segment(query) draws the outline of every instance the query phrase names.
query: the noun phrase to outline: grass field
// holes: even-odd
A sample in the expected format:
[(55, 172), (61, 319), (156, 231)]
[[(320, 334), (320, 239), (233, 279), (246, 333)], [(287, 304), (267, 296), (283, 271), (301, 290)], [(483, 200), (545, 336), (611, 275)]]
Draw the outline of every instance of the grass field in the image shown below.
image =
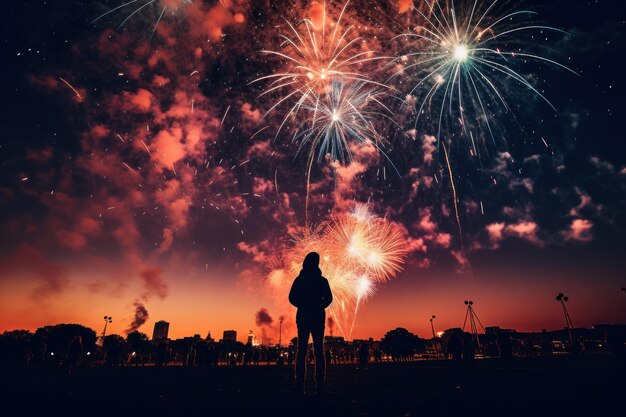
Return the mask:
[[(327, 396), (318, 399), (311, 392), (303, 397), (294, 397), (291, 391), (292, 367), (284, 366), (195, 368), (173, 367), (99, 367), (79, 368), (70, 376), (58, 369), (15, 369), (2, 371), (2, 416), (46, 416), (91, 415), (176, 416), (298, 416), (305, 415), (328, 416), (510, 416), (626, 416), (626, 374), (624, 366), (609, 356), (518, 359), (506, 364), (498, 360), (478, 360), (466, 366), (457, 367), (448, 361), (423, 361), (407, 363), (378, 363), (364, 367), (355, 365), (332, 365), (327, 368)], [(307, 387), (314, 387), (310, 371)]]

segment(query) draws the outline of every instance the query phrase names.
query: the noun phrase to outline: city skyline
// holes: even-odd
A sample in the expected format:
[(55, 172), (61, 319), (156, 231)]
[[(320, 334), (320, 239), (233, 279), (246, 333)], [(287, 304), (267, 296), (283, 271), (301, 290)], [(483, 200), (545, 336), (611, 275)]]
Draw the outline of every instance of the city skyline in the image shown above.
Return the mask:
[[(149, 335), (149, 327), (154, 326), (150, 340), (156, 340), (164, 338), (160, 336), (155, 339), (154, 333), (165, 334), (167, 339), (177, 339), (199, 335), (201, 339), (210, 339), (218, 340), (215, 335), (224, 334), (223, 339), (236, 340), (243, 343), (249, 342), (251, 336), (258, 345), (278, 345), (280, 329), (265, 325), (252, 327), (245, 332), (241, 329), (221, 328), (215, 327), (202, 331), (195, 327), (196, 331), (189, 333), (179, 330), (170, 335), (170, 325), (174, 324), (174, 330), (178, 326), (162, 317), (157, 320), (144, 322), (144, 327), (135, 329)], [(463, 305), (464, 319), (457, 322), (434, 315), (427, 318), (428, 324), (421, 326), (425, 330), (421, 333), (409, 326), (398, 324), (387, 328), (375, 336), (363, 334), (349, 339), (340, 334), (326, 334), (332, 337), (344, 337), (347, 341), (354, 340), (380, 339), (390, 328), (404, 328), (424, 339), (431, 339), (431, 334), (426, 331), (426, 326), (440, 336), (444, 331), (465, 326), (465, 331), (472, 332), (467, 314), (467, 305), (464, 300)], [(600, 325), (624, 325), (624, 322), (604, 322), (596, 321), (592, 318), (586, 318), (585, 324), (564, 322), (563, 312), (558, 304), (553, 310), (557, 313), (558, 319), (552, 318), (544, 323), (554, 323), (553, 327), (548, 326), (538, 328), (524, 327), (520, 328), (496, 322), (486, 322), (484, 328), (495, 327), (512, 330), (523, 333), (538, 333), (545, 330), (552, 332), (565, 330), (569, 327), (573, 329), (588, 329)], [(119, 334), (125, 336), (129, 330), (116, 332), (112, 324), (111, 316), (106, 316), (105, 323), (108, 334)], [(283, 340), (287, 344), (295, 335), (286, 334)], [(81, 323), (75, 323), (90, 327), (100, 335), (99, 328)], [(478, 334), (485, 334), (481, 320)], [(6, 329), (4, 331), (22, 330), (22, 328)], [(52, 325), (61, 323), (45, 323), (40, 326)], [(157, 326), (165, 326), (163, 330), (157, 330)], [(37, 328), (31, 328), (26, 330), (35, 331)], [(568, 301), (569, 310), (573, 309)], [(619, 292), (624, 293), (621, 287)]]

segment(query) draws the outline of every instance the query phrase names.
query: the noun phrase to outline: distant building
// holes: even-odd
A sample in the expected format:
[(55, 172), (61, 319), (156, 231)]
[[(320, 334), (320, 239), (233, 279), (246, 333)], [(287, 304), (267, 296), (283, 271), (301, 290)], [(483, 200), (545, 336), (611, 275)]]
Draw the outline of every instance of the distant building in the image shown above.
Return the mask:
[(206, 339), (209, 342), (214, 342), (214, 340), (211, 335), (211, 332), (209, 331), (207, 336)]
[(254, 333), (250, 329), (247, 340), (247, 344), (254, 346), (256, 346), (257, 345)]
[(226, 341), (236, 341), (237, 339), (237, 332), (234, 330), (225, 330), (223, 333), (223, 340)]
[(163, 320), (159, 321), (157, 321), (154, 325), (153, 335), (152, 340), (166, 339), (168, 338), (169, 324), (169, 323)]

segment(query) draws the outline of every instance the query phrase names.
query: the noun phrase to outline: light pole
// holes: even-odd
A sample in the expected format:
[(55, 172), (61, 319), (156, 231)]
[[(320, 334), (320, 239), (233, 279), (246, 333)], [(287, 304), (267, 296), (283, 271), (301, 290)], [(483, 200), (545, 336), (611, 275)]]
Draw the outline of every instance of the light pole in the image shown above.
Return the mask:
[(439, 357), (439, 351), (440, 351), (436, 338), (436, 336), (434, 328), (434, 321), (436, 317), (435, 315), (432, 315), (430, 319), (431, 329), (433, 338), (433, 342), (437, 356), (438, 359)]
[(433, 324), (435, 317), (437, 316), (433, 315), (432, 316), (430, 319), (431, 328), (432, 332), (433, 339), (435, 339), (436, 335), (435, 337), (434, 322)]
[(102, 334), (102, 335), (103, 340), (106, 334), (107, 325), (112, 322), (112, 317), (108, 316), (104, 316), (104, 319), (105, 323), (104, 328)]
[(282, 327), (283, 319), (281, 316), (279, 323), (279, 340), (278, 344), (280, 348), (281, 345), (282, 339)]
[(570, 299), (562, 293), (559, 293), (555, 298), (557, 302), (561, 303), (566, 322), (566, 327), (568, 331), (568, 334), (570, 342), (570, 347), (573, 351), (574, 345), (572, 334), (572, 330), (573, 326), (570, 316), (566, 307), (565, 302)]
[(104, 318), (105, 324), (103, 330), (99, 339), (100, 339), (100, 346), (102, 347), (104, 344), (104, 339), (106, 335), (107, 325), (112, 322), (112, 317), (108, 316), (105, 315)]
[(467, 307), (466, 314), (463, 326), (463, 331), (464, 331), (469, 317), (469, 323), (471, 332), (475, 338), (477, 346), (478, 346), (479, 350), (482, 349), (479, 338), (478, 333), (478, 327), (476, 323), (477, 321), (485, 334), (485, 329), (477, 315), (473, 307), (473, 300), (465, 300), (464, 303)]

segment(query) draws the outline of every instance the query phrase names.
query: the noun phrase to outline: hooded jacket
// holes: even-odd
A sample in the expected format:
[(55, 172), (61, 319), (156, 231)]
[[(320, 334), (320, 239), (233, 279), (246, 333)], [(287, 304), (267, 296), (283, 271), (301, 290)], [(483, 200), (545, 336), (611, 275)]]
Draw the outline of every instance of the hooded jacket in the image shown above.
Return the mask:
[(293, 283), (289, 295), (289, 300), (291, 304), (298, 308), (296, 319), (297, 323), (319, 324), (324, 325), (325, 321), (325, 310), (332, 302), (332, 295), (328, 280), (322, 276), (321, 271), (316, 265), (315, 267), (303, 268), (298, 276)]

